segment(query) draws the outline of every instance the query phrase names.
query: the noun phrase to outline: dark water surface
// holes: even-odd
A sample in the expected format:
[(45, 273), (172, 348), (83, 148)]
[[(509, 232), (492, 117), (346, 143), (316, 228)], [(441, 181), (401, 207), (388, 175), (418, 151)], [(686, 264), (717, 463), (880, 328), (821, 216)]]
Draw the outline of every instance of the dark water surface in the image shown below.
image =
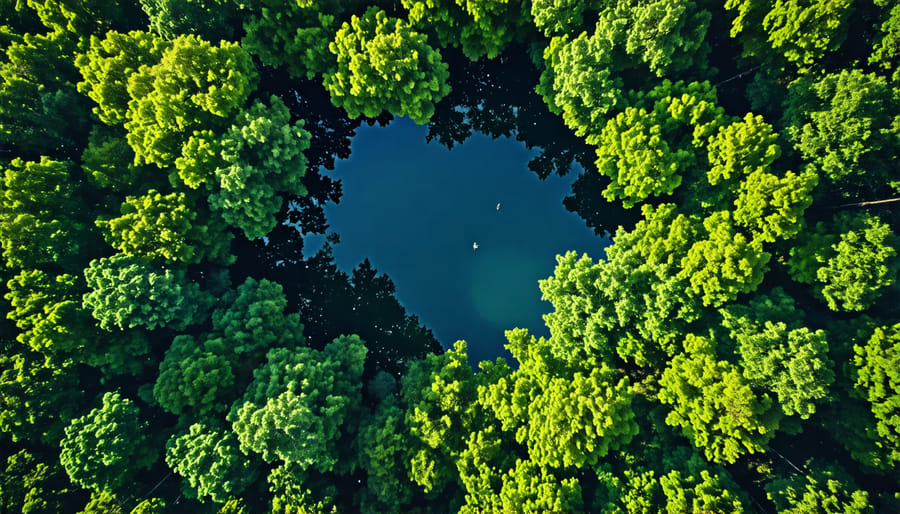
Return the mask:
[[(343, 196), (339, 204), (329, 204), (325, 210), (331, 231), (339, 233), (342, 242), (334, 248), (335, 263), (347, 273), (365, 258), (396, 283), (396, 296), (409, 313), (418, 315), (446, 349), (459, 339), (468, 341), (471, 363), (507, 355), (503, 331), (517, 327), (527, 328), (537, 335), (549, 335), (540, 316), (551, 309), (550, 303), (541, 301), (537, 281), (553, 274), (556, 255), (572, 249), (598, 259), (609, 240), (594, 235), (582, 219), (562, 206), (580, 167), (563, 177), (554, 175), (542, 181), (526, 165), (535, 154), (522, 143), (509, 138), (495, 139), (477, 133), (451, 151), (436, 142), (425, 143), (427, 128), (402, 117), (386, 127), (360, 127), (352, 142), (351, 158), (339, 162), (329, 176), (343, 181)], [(320, 246), (308, 240), (306, 254)]]

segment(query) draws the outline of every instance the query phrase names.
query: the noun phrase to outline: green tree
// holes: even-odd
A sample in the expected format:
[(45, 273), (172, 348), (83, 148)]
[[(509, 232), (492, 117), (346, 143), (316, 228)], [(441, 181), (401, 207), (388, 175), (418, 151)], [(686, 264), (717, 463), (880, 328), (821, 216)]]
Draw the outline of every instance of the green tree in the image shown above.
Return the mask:
[(212, 336), (222, 338), (231, 352), (241, 356), (261, 354), (278, 347), (289, 349), (304, 345), (303, 328), (298, 313), (286, 313), (288, 303), (280, 284), (264, 279), (257, 281), (249, 277), (244, 283), (234, 290), (228, 292), (220, 299), (220, 305), (212, 313)]
[(641, 366), (662, 364), (681, 349), (680, 340), (700, 314), (700, 302), (691, 289), (687, 278), (679, 277), (680, 264), (699, 235), (697, 219), (680, 214), (672, 203), (656, 207), (648, 206), (642, 208), (644, 218), (630, 233), (620, 228), (614, 238), (615, 243), (606, 249), (607, 259), (594, 265), (586, 256), (577, 261), (574, 251), (557, 259), (558, 264), (553, 277), (539, 282), (543, 297), (554, 305), (554, 311), (543, 317), (551, 333), (552, 351), (557, 358), (570, 362), (578, 362), (596, 358), (614, 365), (613, 354)]
[(847, 33), (847, 21), (853, 11), (850, 0), (829, 0), (811, 3), (798, 0), (777, 0), (773, 2), (755, 2), (751, 0), (727, 0), (724, 8), (736, 12), (731, 29), (731, 36), (742, 38), (744, 55), (765, 59), (772, 53), (799, 66), (809, 66), (819, 61), (826, 53), (836, 50), (843, 42)]
[(715, 474), (707, 470), (700, 471), (698, 475), (692, 475), (678, 470), (674, 470), (658, 479), (666, 499), (666, 511), (671, 514), (675, 514), (683, 512), (736, 513), (746, 512), (742, 498), (735, 493), (735, 485), (728, 480), (723, 479), (722, 474)]
[(585, 11), (600, 11), (606, 2), (599, 0), (531, 0), (531, 13), (535, 26), (542, 31), (548, 37), (566, 35), (573, 35), (581, 30), (584, 24)]
[(284, 67), (292, 77), (312, 79), (317, 75), (333, 70), (335, 65), (333, 56), (327, 48), (340, 27), (340, 21), (344, 12), (354, 12), (359, 2), (355, 0), (306, 0), (299, 2), (283, 2), (279, 0), (260, 0), (258, 9), (250, 12), (243, 24), (246, 33), (241, 42), (243, 48), (258, 57), (267, 66)]
[(409, 13), (408, 18), (413, 26), (424, 29), (436, 35), (438, 43), (443, 47), (453, 46), (461, 49), (464, 55), (474, 62), (483, 57), (494, 59), (512, 42), (521, 38), (531, 23), (529, 2), (518, 0), (487, 0), (476, 2), (470, 2), (462, 0), (441, 0), (437, 1), (419, 0), (400, 0)]
[(256, 471), (253, 461), (240, 453), (237, 440), (234, 433), (201, 424), (192, 424), (189, 429), (188, 433), (172, 437), (166, 445), (166, 463), (177, 473), (187, 479), (200, 498), (209, 497), (216, 503), (226, 503), (230, 497), (241, 494), (256, 478)]
[(813, 198), (811, 193), (818, 183), (818, 177), (813, 171), (807, 171), (798, 175), (788, 171), (781, 177), (758, 169), (749, 174), (740, 184), (733, 214), (735, 223), (747, 229), (757, 239), (767, 242), (774, 242), (779, 239), (791, 239), (805, 229), (803, 214), (812, 203)]
[(166, 511), (166, 505), (165, 501), (159, 498), (151, 498), (143, 500), (139, 503), (131, 510), (130, 514), (164, 514)]
[(681, 427), (683, 433), (710, 461), (734, 463), (742, 454), (760, 452), (774, 435), (779, 423), (780, 414), (772, 409), (772, 400), (766, 395), (757, 396), (737, 368), (725, 361), (717, 361), (714, 355), (704, 350), (691, 354), (682, 354), (675, 356), (660, 378), (659, 402), (673, 406), (666, 418), (666, 423), (672, 426)]
[(105, 237), (109, 243), (123, 254), (174, 263), (195, 264), (206, 258), (227, 264), (235, 258), (229, 253), (230, 243), (233, 236), (225, 231), (224, 223), (209, 214), (201, 217), (193, 206), (198, 203), (184, 193), (163, 194), (153, 189), (138, 197), (127, 196), (120, 210), (121, 216), (107, 220), (98, 219), (97, 225), (105, 230)]
[(807, 513), (818, 514), (861, 514), (874, 512), (868, 492), (858, 489), (855, 482), (845, 471), (834, 465), (823, 465), (813, 462), (808, 473), (789, 477), (777, 478), (765, 485), (767, 497), (773, 502), (780, 513), (793, 514)]
[(602, 34), (628, 55), (623, 60), (635, 55), (658, 77), (683, 70), (702, 71), (707, 66), (704, 59), (710, 48), (705, 44), (705, 36), (711, 20), (711, 13), (692, 0), (664, 0), (648, 1), (622, 0), (601, 11), (597, 31)]
[(409, 445), (409, 432), (405, 422), (405, 413), (398, 401), (392, 396), (380, 403), (373, 414), (362, 421), (358, 436), (360, 467), (366, 471), (367, 475), (366, 489), (367, 495), (362, 503), (363, 510), (378, 512), (399, 512), (401, 508), (411, 502), (415, 493), (413, 483), (409, 480), (411, 452)]
[(878, 65), (885, 69), (894, 69), (894, 79), (898, 77), (897, 71), (898, 57), (900, 53), (900, 6), (894, 5), (888, 0), (874, 0), (874, 4), (881, 8), (881, 18), (882, 22), (879, 28), (880, 35), (876, 37), (873, 51), (869, 58), (869, 63)]
[(141, 258), (118, 254), (111, 257), (94, 260), (84, 272), (89, 291), (83, 297), (83, 307), (91, 310), (94, 317), (104, 329), (111, 330), (114, 326), (122, 329), (140, 326), (150, 329), (167, 326), (178, 330), (203, 321), (212, 302), (211, 296), (189, 280), (184, 269), (174, 269), (160, 268)]
[(593, 357), (608, 362), (614, 354), (613, 342), (607, 337), (609, 329), (607, 320), (602, 313), (606, 298), (596, 284), (603, 267), (602, 264), (596, 264), (586, 254), (579, 258), (575, 252), (567, 252), (565, 256), (556, 256), (557, 265), (552, 276), (539, 282), (543, 300), (548, 301), (553, 305), (553, 311), (543, 316), (544, 321), (550, 332), (553, 343), (551, 350), (558, 359), (568, 362), (575, 362)]
[(54, 446), (62, 437), (68, 421), (77, 414), (83, 401), (83, 393), (79, 383), (78, 370), (70, 360), (47, 363), (44, 356), (21, 347), (15, 348), (12, 342), (4, 343), (0, 357), (0, 396), (3, 400), (3, 407), (0, 411), (0, 431), (7, 433), (14, 442), (37, 441)]
[(670, 148), (663, 136), (663, 127), (653, 123), (653, 116), (645, 110), (630, 107), (609, 120), (597, 139), (597, 169), (612, 180), (602, 194), (609, 202), (621, 198), (624, 207), (629, 208), (650, 196), (669, 195), (681, 184), (682, 177), (679, 173), (693, 158), (693, 151)]
[(157, 64), (143, 66), (128, 78), (127, 91), (130, 97), (125, 125), (128, 141), (135, 151), (137, 163), (143, 162), (165, 167), (172, 165), (181, 153), (181, 147), (196, 130), (221, 128), (231, 116), (242, 108), (248, 96), (255, 88), (258, 76), (250, 57), (237, 43), (222, 42), (220, 46), (215, 46), (193, 35), (177, 37), (163, 53)]
[(82, 278), (65, 274), (53, 276), (41, 270), (23, 270), (7, 283), (10, 292), (5, 295), (13, 308), (7, 314), (7, 318), (13, 320), (21, 331), (16, 339), (33, 350), (42, 354), (50, 361), (62, 361), (69, 359), (103, 368), (105, 376), (139, 372), (143, 364), (137, 357), (147, 354), (149, 348), (142, 334), (135, 332), (109, 334), (96, 329), (95, 322), (89, 313), (82, 308), (81, 296), (84, 289)]
[[(215, 189), (216, 170), (227, 166), (221, 155), (222, 150), (218, 135), (209, 129), (195, 130), (182, 147), (180, 157), (176, 158), (175, 163), (178, 179), (192, 189), (198, 189), (205, 184), (208, 189)], [(175, 183), (179, 182), (170, 172), (170, 182)]]
[(27, 450), (21, 450), (6, 458), (6, 466), (0, 478), (0, 506), (6, 512), (20, 512), (24, 514), (63, 512), (71, 501), (74, 492), (64, 471), (56, 461), (44, 462), (40, 460)]
[(228, 350), (221, 339), (207, 340), (199, 342), (189, 335), (180, 335), (175, 337), (159, 367), (159, 375), (153, 387), (153, 397), (165, 411), (175, 414), (182, 414), (185, 409), (190, 408), (197, 417), (227, 410), (227, 400), (235, 396), (235, 378), (232, 364), (227, 356)]
[(55, 264), (72, 271), (84, 265), (80, 255), (87, 252), (94, 240), (85, 223), (79, 219), (78, 212), (79, 195), (75, 185), (78, 181), (71, 162), (53, 160), (43, 156), (39, 162), (14, 159), (5, 167), (2, 195), (0, 199), (0, 241), (7, 266), (14, 268), (37, 267), (49, 264)]
[(281, 100), (273, 96), (268, 107), (258, 101), (238, 115), (236, 122), (218, 141), (224, 166), (214, 170), (219, 187), (210, 195), (210, 206), (220, 213), (225, 221), (241, 229), (248, 238), (263, 237), (276, 226), (275, 216), (281, 208), (283, 202), (278, 193), (282, 192), (292, 196), (302, 196), (308, 193), (301, 180), (306, 170), (306, 159), (303, 152), (310, 147), (311, 134), (303, 129), (304, 124), (302, 120), (291, 125), (289, 111)]
[(536, 90), (543, 98), (551, 112), (562, 115), (564, 122), (579, 136), (599, 134), (607, 118), (606, 114), (621, 102), (622, 82), (611, 65), (612, 47), (610, 42), (596, 33), (590, 36), (583, 32), (572, 40), (568, 36), (554, 37), (543, 53), (544, 67)]
[(630, 207), (652, 195), (670, 194), (682, 183), (682, 174), (695, 168), (702, 158), (697, 149), (702, 148), (719, 126), (728, 121), (721, 108), (716, 106), (716, 91), (708, 82), (690, 83), (664, 81), (661, 85), (647, 92), (633, 93), (630, 100), (633, 104), (613, 118), (607, 119), (601, 131), (588, 138), (588, 142), (597, 144), (597, 168), (600, 173), (613, 179), (602, 195), (610, 201), (621, 197), (624, 206)]
[(279, 348), (268, 351), (266, 364), (254, 371), (254, 379), (242, 398), (235, 402), (228, 417), (238, 438), (242, 452), (258, 452), (267, 463), (278, 459), (297, 465), (301, 470), (311, 468), (324, 472), (350, 470), (356, 465), (346, 448), (340, 446), (347, 434), (353, 434), (352, 421), (359, 408), (361, 397), (361, 379), (366, 352), (365, 344), (357, 336), (342, 336), (326, 346), (322, 351), (305, 348), (294, 349)]
[(802, 419), (808, 419), (816, 410), (816, 404), (830, 399), (829, 387), (834, 380), (833, 363), (828, 356), (829, 347), (824, 330), (811, 331), (805, 328), (789, 330), (785, 323), (766, 321), (763, 326), (754, 326), (755, 330), (743, 331), (738, 337), (738, 346), (743, 366), (743, 376), (756, 386), (761, 386), (763, 390), (774, 392), (783, 411), (788, 416), (796, 414)]
[(92, 109), (102, 122), (112, 125), (121, 125), (128, 120), (128, 105), (131, 99), (128, 90), (129, 78), (143, 66), (152, 66), (158, 63), (164, 51), (170, 48), (171, 44), (148, 32), (134, 31), (125, 34), (110, 30), (102, 39), (96, 36), (91, 36), (89, 49), (84, 53), (77, 56), (75, 63), (84, 80), (77, 84), (78, 91), (95, 101), (97, 106)]
[(112, 492), (105, 490), (97, 492), (93, 492), (89, 501), (82, 510), (76, 514), (124, 514), (121, 500)]
[(517, 441), (527, 446), (532, 462), (540, 467), (559, 468), (593, 466), (610, 451), (626, 445), (638, 431), (631, 405), (633, 394), (628, 380), (604, 364), (584, 372), (574, 372), (551, 357), (546, 348), (553, 342), (537, 340), (523, 329), (507, 331), (508, 348), (520, 365), (518, 370), (480, 391), (479, 395), (501, 422), (504, 431), (514, 432)]
[(371, 7), (360, 17), (353, 15), (350, 23), (344, 23), (329, 46), (329, 51), (337, 57), (337, 70), (324, 74), (324, 84), (331, 96), (332, 104), (345, 109), (352, 119), (364, 115), (375, 118), (384, 111), (400, 116), (408, 116), (419, 124), (426, 123), (434, 113), (436, 103), (449, 93), (447, 65), (442, 61), (440, 53), (428, 45), (426, 36), (416, 32), (402, 20), (388, 17), (386, 13), (375, 7)]
[(18, 155), (33, 158), (42, 155), (54, 156), (59, 155), (70, 156), (78, 146), (79, 135), (87, 132), (89, 124), (90, 106), (88, 101), (79, 94), (73, 84), (76, 80), (77, 73), (71, 61), (76, 46), (70, 35), (58, 30), (45, 34), (16, 34), (0, 56), (0, 143), (16, 148)]
[(787, 134), (803, 157), (814, 166), (821, 176), (838, 185), (849, 195), (856, 192), (849, 188), (863, 186), (863, 191), (883, 191), (888, 184), (896, 191), (900, 191), (900, 182), (892, 170), (894, 158), (900, 148), (899, 129), (894, 115), (900, 108), (900, 98), (887, 79), (874, 73), (866, 74), (859, 70), (850, 69), (827, 75), (815, 83), (810, 79), (800, 79), (790, 85), (785, 103), (785, 123), (789, 124)]
[(791, 249), (787, 267), (793, 279), (800, 282), (813, 284), (815, 293), (825, 300), (831, 310), (861, 311), (870, 307), (888, 289), (897, 281), (898, 265), (895, 258), (900, 242), (889, 226), (878, 217), (865, 213), (857, 214), (843, 213), (835, 217), (830, 226), (820, 222), (813, 233), (808, 235), (796, 246)]
[(876, 420), (877, 433), (883, 444), (881, 451), (892, 462), (900, 461), (900, 324), (876, 328), (870, 339), (863, 345), (854, 346), (855, 355), (853, 359), (856, 374), (855, 393), (866, 400)]
[(473, 371), (467, 362), (466, 341), (457, 341), (452, 349), (440, 355), (432, 354), (412, 363), (402, 378), (401, 399), (407, 405), (405, 421), (410, 433), (409, 446), (412, 454), (409, 478), (429, 493), (436, 495), (442, 492), (453, 491), (459, 479), (455, 461), (465, 447), (469, 433), (475, 431), (480, 417), (478, 402), (477, 384)]
[[(718, 197), (729, 197), (737, 193), (738, 185), (743, 183), (746, 177), (755, 171), (765, 172), (781, 154), (781, 149), (777, 142), (778, 135), (769, 124), (764, 122), (762, 116), (749, 113), (742, 119), (719, 127), (715, 134), (710, 137), (707, 144), (707, 156), (710, 167), (706, 175), (710, 185), (719, 187), (709, 192)], [(705, 201), (713, 206), (726, 207), (719, 198)], [(725, 190), (732, 195), (724, 195)]]
[(173, 193), (164, 195), (155, 190), (151, 190), (141, 197), (128, 196), (122, 205), (120, 217), (109, 220), (98, 221), (98, 225), (105, 229), (107, 241), (115, 248), (125, 255), (138, 256), (175, 262), (192, 263), (195, 252), (190, 236), (192, 225), (198, 215), (187, 206), (184, 193)]
[(53, 276), (41, 270), (25, 270), (16, 275), (7, 284), (9, 291), (4, 297), (10, 301), (12, 308), (7, 314), (7, 318), (13, 320), (21, 331), (16, 339), (35, 351), (50, 355), (57, 354), (64, 355), (84, 351), (95, 335), (92, 329), (93, 321), (87, 313), (81, 310), (80, 293), (83, 287), (80, 283), (80, 277), (64, 274)]
[(728, 211), (719, 211), (706, 218), (702, 223), (708, 235), (694, 243), (681, 263), (681, 276), (689, 280), (693, 291), (701, 295), (704, 305), (718, 306), (736, 298), (738, 294), (752, 292), (762, 282), (771, 254), (762, 250), (762, 242), (755, 240), (748, 240), (744, 235), (736, 231)]
[(583, 510), (582, 490), (577, 478), (566, 478), (561, 480), (547, 469), (527, 460), (517, 460), (514, 467), (508, 471), (503, 476), (498, 505), (494, 508), (501, 512), (518, 512), (531, 513), (554, 512), (574, 512)]
[(183, 34), (195, 34), (209, 41), (218, 40), (231, 40), (234, 32), (233, 26), (240, 4), (232, 0), (140, 0), (140, 6), (149, 18), (149, 28), (165, 39), (171, 40)]
[(102, 406), (81, 417), (73, 419), (65, 430), (66, 434), (61, 443), (60, 461), (73, 483), (95, 491), (112, 491), (124, 485), (138, 471), (149, 467), (157, 460), (157, 450), (148, 441), (146, 423), (139, 420), (139, 411), (132, 401), (109, 392), (103, 395)]

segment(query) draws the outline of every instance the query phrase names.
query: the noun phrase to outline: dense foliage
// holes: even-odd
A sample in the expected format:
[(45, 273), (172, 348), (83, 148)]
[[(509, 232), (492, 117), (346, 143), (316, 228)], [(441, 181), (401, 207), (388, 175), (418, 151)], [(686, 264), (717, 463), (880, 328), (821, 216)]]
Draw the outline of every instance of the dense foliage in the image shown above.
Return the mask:
[[(721, 6), (692, 0), (402, 0), (398, 2), (238, 0), (24, 0), (0, 3), (0, 288), (0, 445), (0, 509), (4, 512), (221, 512), (900, 512), (900, 243), (896, 193), (900, 192), (900, 6), (888, 0), (728, 1)], [(623, 213), (603, 255), (562, 254), (540, 286), (549, 338), (514, 329), (506, 332), (511, 361), (469, 363), (466, 341), (438, 343), (394, 298), (394, 284), (365, 261), (348, 276), (333, 264), (332, 238), (315, 256), (302, 256), (303, 234), (327, 232), (323, 204), (340, 200), (340, 184), (323, 173), (350, 153), (350, 140), (360, 123), (386, 123), (395, 114), (429, 126), (429, 136), (450, 147), (476, 132), (517, 137), (538, 154), (529, 166), (541, 176), (583, 166), (571, 204), (595, 228), (598, 211)]]

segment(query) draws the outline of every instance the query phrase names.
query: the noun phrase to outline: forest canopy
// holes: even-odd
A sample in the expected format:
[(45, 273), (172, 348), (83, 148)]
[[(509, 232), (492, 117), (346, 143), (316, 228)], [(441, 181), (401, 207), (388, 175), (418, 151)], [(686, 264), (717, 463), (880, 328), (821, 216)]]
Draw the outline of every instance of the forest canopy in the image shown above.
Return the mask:
[[(620, 0), (349, 1), (331, 0), (9, 0), (0, 6), (0, 327), (0, 511), (29, 513), (572, 512), (854, 512), (900, 512), (900, 167), (900, 6), (887, 0), (768, 1)], [(386, 125), (395, 115), (428, 126), (428, 138), (451, 148), (477, 131), (495, 137), (514, 135), (536, 154), (529, 167), (541, 177), (583, 169), (566, 204), (592, 227), (610, 226), (611, 243), (600, 256), (565, 253), (534, 289), (549, 306), (546, 338), (512, 326), (505, 334), (511, 359), (470, 363), (467, 341), (439, 341), (395, 299), (393, 282), (366, 260), (348, 274), (333, 264), (334, 233), (318, 252), (303, 256), (303, 235), (329, 233), (323, 205), (341, 199), (341, 184), (326, 173), (350, 154), (350, 140), (361, 123)]]

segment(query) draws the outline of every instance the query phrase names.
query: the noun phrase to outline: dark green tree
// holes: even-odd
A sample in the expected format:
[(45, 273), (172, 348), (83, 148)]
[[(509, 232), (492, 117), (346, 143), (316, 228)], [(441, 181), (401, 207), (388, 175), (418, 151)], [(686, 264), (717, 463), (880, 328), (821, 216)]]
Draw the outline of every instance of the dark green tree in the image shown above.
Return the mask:
[(900, 192), (900, 182), (892, 170), (894, 157), (900, 147), (899, 129), (894, 115), (900, 108), (900, 98), (888, 80), (874, 73), (866, 74), (859, 70), (850, 69), (827, 75), (817, 82), (804, 78), (796, 81), (789, 86), (785, 106), (785, 123), (789, 124), (787, 134), (803, 157), (814, 166), (822, 178), (839, 186), (842, 193), (849, 196), (883, 192), (887, 186)]
[(876, 328), (870, 339), (863, 345), (854, 346), (855, 355), (853, 359), (856, 371), (856, 394), (864, 398), (867, 402), (876, 420), (877, 434), (882, 443), (880, 451), (890, 461), (897, 462), (900, 458), (900, 324), (891, 326)]
[(409, 13), (408, 18), (413, 26), (437, 35), (437, 42), (443, 47), (455, 46), (461, 49), (464, 55), (474, 62), (483, 57), (494, 59), (512, 42), (521, 39), (532, 22), (529, 2), (518, 0), (488, 0), (476, 2), (470, 2), (462, 0), (400, 0)]
[(243, 284), (223, 295), (217, 308), (212, 313), (212, 336), (221, 338), (231, 352), (241, 356), (262, 354), (273, 348), (282, 348), (291, 349), (305, 344), (300, 316), (295, 313), (286, 313), (288, 303), (281, 285), (275, 282), (264, 279), (257, 281), (249, 277)]
[(767, 322), (762, 326), (754, 326), (755, 330), (743, 331), (738, 335), (738, 348), (743, 364), (743, 376), (753, 384), (775, 394), (784, 413), (789, 416), (797, 414), (802, 419), (806, 419), (816, 412), (816, 404), (828, 401), (830, 385), (834, 380), (833, 363), (828, 356), (829, 347), (824, 330), (811, 331), (805, 328), (789, 330), (784, 322)]
[(173, 341), (159, 367), (159, 375), (153, 387), (153, 397), (165, 411), (175, 414), (181, 414), (188, 408), (198, 417), (228, 410), (226, 401), (236, 395), (235, 380), (232, 362), (228, 357), (230, 352), (222, 339), (209, 339), (199, 342), (189, 335), (178, 335)]
[(258, 0), (258, 9), (252, 10), (245, 19), (243, 27), (246, 33), (241, 42), (243, 48), (258, 57), (267, 66), (285, 68), (292, 77), (312, 79), (317, 75), (333, 70), (335, 65), (334, 58), (328, 48), (339, 28), (345, 13), (354, 11), (359, 2), (355, 0), (305, 0), (301, 2), (283, 2), (279, 0)]
[(303, 152), (309, 148), (311, 135), (303, 129), (303, 120), (290, 124), (290, 112), (281, 100), (273, 95), (268, 106), (258, 101), (238, 115), (236, 121), (217, 143), (220, 148), (223, 165), (214, 171), (217, 184), (209, 200), (212, 208), (221, 213), (222, 218), (230, 224), (241, 229), (248, 238), (262, 237), (270, 232), (276, 225), (275, 215), (281, 209), (283, 201), (279, 193), (295, 196), (305, 196), (307, 191), (301, 180), (306, 171), (306, 159)]
[(0, 396), (3, 406), (0, 410), (0, 431), (7, 433), (14, 442), (37, 441), (54, 446), (62, 437), (68, 421), (78, 413), (83, 401), (83, 393), (80, 387), (77, 368), (71, 360), (59, 361), (48, 364), (44, 355), (28, 350), (17, 343), (4, 341), (0, 358)]
[(101, 405), (83, 416), (72, 420), (66, 430), (66, 434), (61, 443), (60, 461), (73, 483), (95, 491), (113, 491), (126, 484), (135, 473), (152, 465), (158, 457), (156, 448), (147, 443), (149, 439), (146, 422), (141, 422), (139, 410), (132, 401), (122, 397), (117, 393), (104, 393)]
[(865, 490), (858, 489), (853, 479), (843, 470), (835, 465), (821, 464), (814, 461), (808, 466), (810, 470), (805, 474), (776, 478), (764, 486), (768, 497), (773, 502), (780, 513), (795, 514), (805, 513), (824, 514), (861, 514), (874, 512), (869, 495)]
[(894, 69), (893, 79), (898, 78), (897, 70), (898, 58), (900, 54), (900, 6), (892, 4), (889, 0), (874, 0), (874, 4), (881, 8), (881, 18), (882, 22), (879, 28), (880, 35), (875, 37), (875, 45), (869, 59), (869, 63), (878, 65), (887, 70)]
[(67, 161), (57, 161), (42, 156), (39, 162), (14, 159), (5, 167), (2, 195), (0, 199), (0, 240), (6, 265), (12, 268), (38, 267), (43, 265), (54, 264), (73, 271), (84, 265), (81, 255), (88, 252), (95, 239), (78, 214), (79, 195), (72, 163)]
[(114, 327), (122, 329), (141, 326), (150, 329), (167, 326), (179, 330), (204, 320), (213, 301), (209, 293), (200, 290), (197, 284), (189, 280), (184, 269), (173, 269), (157, 266), (142, 258), (119, 254), (111, 257), (94, 260), (84, 272), (89, 292), (83, 296), (83, 306), (90, 310), (102, 328), (110, 330)]
[(57, 461), (43, 462), (27, 450), (21, 450), (7, 457), (5, 468), (0, 478), (0, 506), (6, 512), (20, 512), (24, 514), (33, 514), (65, 511), (75, 493), (64, 471)]
[[(92, 186), (110, 194), (105, 201), (105, 209), (110, 216), (118, 213), (122, 199), (128, 195), (139, 195), (151, 190), (166, 191), (170, 186), (167, 177), (150, 166), (134, 166), (135, 154), (127, 142), (125, 131), (119, 127), (113, 128), (98, 124), (92, 128), (87, 145), (81, 155), (82, 171)], [(101, 212), (97, 212), (98, 218)]]
[(231, 40), (234, 32), (234, 22), (241, 4), (233, 0), (140, 0), (140, 6), (149, 18), (149, 29), (170, 41), (183, 34), (194, 34), (210, 41), (221, 40)]
[(751, 0), (729, 0), (724, 4), (727, 10), (735, 11), (731, 29), (731, 36), (742, 40), (744, 55), (777, 62), (786, 60), (798, 66), (809, 66), (819, 61), (826, 53), (836, 50), (843, 42), (847, 33), (847, 21), (853, 11), (850, 0), (830, 0), (810, 3), (799, 0), (782, 0), (774, 2), (755, 2)]
[(362, 509), (373, 511), (399, 511), (411, 502), (415, 493), (415, 488), (409, 478), (412, 453), (409, 443), (409, 432), (405, 422), (405, 412), (397, 400), (391, 395), (380, 403), (372, 415), (362, 421), (359, 433), (360, 467), (367, 472), (366, 495), (362, 502)]
[(330, 343), (321, 351), (305, 348), (290, 349), (279, 348), (268, 351), (266, 364), (254, 371), (254, 379), (242, 398), (235, 402), (228, 417), (238, 438), (242, 452), (259, 453), (262, 459), (268, 462), (279, 460), (298, 465), (301, 470), (310, 468), (324, 472), (347, 471), (356, 467), (356, 461), (350, 459), (349, 448), (342, 448), (341, 441), (355, 431), (352, 426), (361, 400), (361, 380), (366, 351), (364, 343), (357, 336), (344, 336)]
[(896, 282), (898, 270), (896, 257), (900, 242), (889, 226), (878, 217), (867, 213), (854, 214), (842, 213), (835, 217), (831, 224), (820, 223), (795, 246), (790, 251), (790, 257), (787, 262), (793, 280), (814, 285), (814, 292), (825, 300), (831, 310), (861, 311), (868, 308)]
[[(690, 0), (663, 0), (649, 1), (621, 0), (601, 11), (596, 32), (617, 46), (618, 59), (625, 62), (636, 57), (659, 78), (675, 72), (691, 69), (695, 72), (702, 72), (707, 66), (705, 57), (709, 50), (705, 37), (711, 18), (710, 12), (703, 8), (701, 3)], [(637, 67), (631, 63), (626, 67)]]
[(175, 472), (184, 477), (201, 498), (209, 496), (215, 503), (225, 503), (232, 497), (241, 494), (256, 478), (256, 471), (253, 461), (240, 453), (237, 440), (234, 433), (201, 424), (192, 424), (187, 433), (172, 437), (166, 445), (166, 462)]
[(77, 149), (80, 134), (86, 133), (89, 128), (90, 103), (77, 93), (74, 83), (77, 79), (77, 73), (72, 63), (72, 56), (76, 49), (72, 35), (57, 29), (46, 34), (30, 33), (22, 35), (6, 32), (12, 39), (0, 56), (0, 143), (16, 148), (18, 156), (36, 159), (39, 155), (71, 157)]

